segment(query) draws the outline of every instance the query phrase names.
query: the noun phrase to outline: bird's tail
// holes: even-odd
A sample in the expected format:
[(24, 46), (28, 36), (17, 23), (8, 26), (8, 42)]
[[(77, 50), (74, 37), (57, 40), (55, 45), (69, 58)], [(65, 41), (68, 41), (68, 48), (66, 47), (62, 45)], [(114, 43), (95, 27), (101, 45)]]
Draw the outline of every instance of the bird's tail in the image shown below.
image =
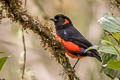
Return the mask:
[(102, 60), (97, 51), (98, 50), (93, 49), (89, 51), (90, 55), (90, 56), (95, 57), (101, 62), (102, 62)]

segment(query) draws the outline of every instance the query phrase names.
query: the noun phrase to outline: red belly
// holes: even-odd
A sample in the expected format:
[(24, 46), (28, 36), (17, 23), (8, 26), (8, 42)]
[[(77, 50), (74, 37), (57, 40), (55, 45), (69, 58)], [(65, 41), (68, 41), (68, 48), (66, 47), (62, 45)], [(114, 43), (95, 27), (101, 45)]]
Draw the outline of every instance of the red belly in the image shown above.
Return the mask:
[(63, 47), (68, 50), (74, 52), (80, 52), (81, 50), (81, 48), (77, 45), (69, 41), (66, 41), (62, 39), (58, 36), (56, 34), (56, 38), (61, 44), (62, 42)]
[[(69, 41), (66, 41), (62, 39), (57, 35), (56, 36), (56, 40), (57, 40), (62, 44), (64, 48), (70, 51), (75, 52), (80, 52), (81, 50), (81, 48), (77, 45)], [(65, 53), (69, 56), (74, 59), (83, 58), (85, 56), (76, 56), (71, 53), (67, 52), (66, 50)]]
[(81, 48), (75, 44), (69, 41), (66, 41), (62, 40), (62, 43), (65, 49), (66, 49), (73, 52), (80, 52), (81, 50)]

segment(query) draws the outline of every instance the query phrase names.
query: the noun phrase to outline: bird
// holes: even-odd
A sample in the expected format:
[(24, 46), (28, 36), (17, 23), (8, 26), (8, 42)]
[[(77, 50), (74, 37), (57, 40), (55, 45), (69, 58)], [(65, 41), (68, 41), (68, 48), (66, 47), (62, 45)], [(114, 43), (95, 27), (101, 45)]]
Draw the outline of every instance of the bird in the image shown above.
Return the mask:
[(72, 23), (71, 19), (68, 17), (62, 14), (58, 14), (56, 15), (52, 18), (49, 19), (52, 20), (54, 23), (56, 31), (55, 36), (57, 41), (61, 43), (61, 44), (64, 48), (65, 49), (65, 53), (69, 56), (74, 59), (78, 59), (77, 60), (74, 65), (73, 67), (74, 69), (76, 65), (80, 59), (87, 56), (94, 57), (100, 61), (100, 62), (102, 61), (100, 56), (99, 55), (98, 51), (95, 49), (91, 49), (86, 52), (86, 49), (94, 45), (88, 41), (74, 26)]

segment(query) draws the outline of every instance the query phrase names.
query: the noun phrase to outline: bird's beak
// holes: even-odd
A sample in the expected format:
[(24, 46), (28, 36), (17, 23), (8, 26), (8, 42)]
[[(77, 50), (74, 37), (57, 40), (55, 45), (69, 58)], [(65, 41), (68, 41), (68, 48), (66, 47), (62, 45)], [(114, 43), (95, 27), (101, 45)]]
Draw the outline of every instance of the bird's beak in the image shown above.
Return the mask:
[(50, 20), (55, 22), (58, 21), (54, 18), (50, 18)]

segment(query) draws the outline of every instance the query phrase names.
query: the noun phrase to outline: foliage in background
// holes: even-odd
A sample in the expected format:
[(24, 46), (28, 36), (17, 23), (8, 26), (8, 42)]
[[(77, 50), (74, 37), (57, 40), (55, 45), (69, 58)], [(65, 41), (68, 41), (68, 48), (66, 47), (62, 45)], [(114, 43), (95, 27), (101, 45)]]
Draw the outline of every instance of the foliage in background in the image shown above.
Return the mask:
[(103, 72), (111, 78), (114, 79), (118, 78), (116, 79), (120, 79), (120, 17), (116, 16), (112, 16), (112, 15), (105, 14), (98, 22), (100, 25), (104, 30), (104, 38), (101, 42), (102, 44), (98, 47), (98, 51), (102, 53), (102, 57), (103, 63), (102, 62), (103, 68), (102, 66), (102, 71), (105, 71)]
[[(2, 68), (8, 58), (9, 57), (1, 57), (0, 60), (0, 72)], [(0, 51), (0, 54), (4, 53)]]

